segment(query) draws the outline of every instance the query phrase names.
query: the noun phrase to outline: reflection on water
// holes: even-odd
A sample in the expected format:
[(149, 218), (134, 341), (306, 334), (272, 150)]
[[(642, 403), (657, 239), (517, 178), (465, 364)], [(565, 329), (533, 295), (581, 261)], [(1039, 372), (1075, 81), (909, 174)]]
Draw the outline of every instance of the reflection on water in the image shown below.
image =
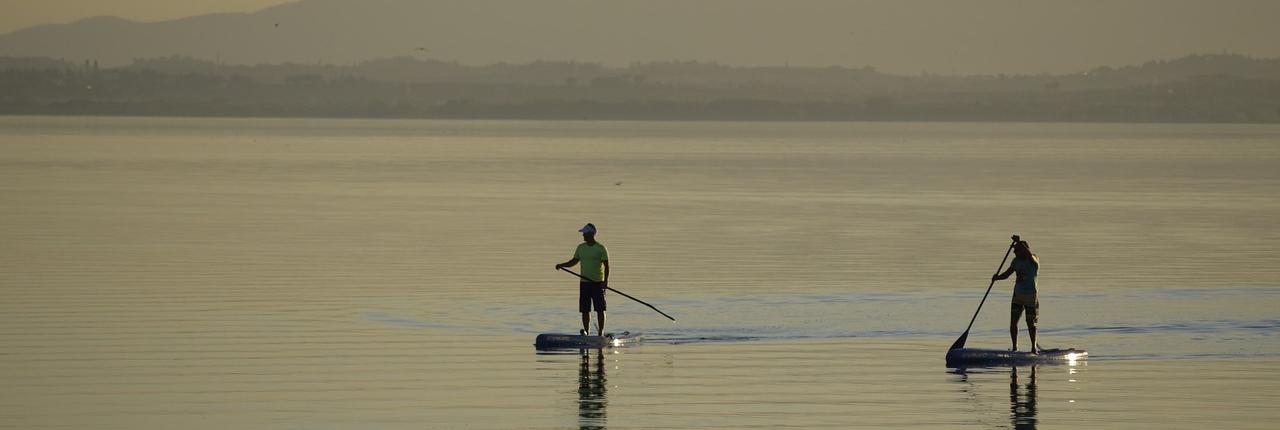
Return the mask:
[(1037, 425), (1036, 408), (1036, 376), (1037, 366), (1030, 366), (1029, 375), (1025, 387), (1019, 385), (1019, 369), (1015, 367), (1011, 369), (1009, 389), (1012, 424), (1015, 429), (1035, 429)]
[(591, 350), (583, 350), (578, 372), (579, 382), (578, 394), (579, 422), (580, 429), (605, 429), (607, 420), (606, 408), (607, 404), (607, 379), (605, 374), (604, 353), (603, 349), (595, 349), (593, 359)]
[(983, 387), (983, 382), (992, 382), (990, 377), (994, 373), (1000, 373), (1007, 369), (1009, 373), (1008, 391), (1009, 401), (1009, 418), (1012, 428), (1019, 429), (1037, 429), (1039, 422), (1037, 403), (1037, 372), (1040, 365), (1032, 365), (1024, 367), (1013, 366), (1005, 367), (957, 368), (949, 372), (958, 376), (955, 382), (960, 382), (967, 386), (963, 391), (975, 400), (979, 400), (987, 394)]

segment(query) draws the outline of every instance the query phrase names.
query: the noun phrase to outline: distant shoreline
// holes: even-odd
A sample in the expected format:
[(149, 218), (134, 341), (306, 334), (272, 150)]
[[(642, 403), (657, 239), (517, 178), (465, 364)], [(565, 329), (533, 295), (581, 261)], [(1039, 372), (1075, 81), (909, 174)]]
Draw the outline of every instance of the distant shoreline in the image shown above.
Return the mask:
[(42, 58), (0, 57), (0, 115), (344, 118), (696, 121), (827, 121), (1153, 123), (1280, 123), (1280, 59), (1252, 59), (1235, 55), (1210, 55), (1121, 69), (1100, 69), (1085, 74), (1062, 76), (910, 77), (886, 75), (870, 69), (808, 68), (734, 68), (702, 63), (655, 63), (617, 69), (578, 63), (541, 63), (476, 67), (404, 58), (383, 60), (350, 67), (289, 65), (249, 67), (220, 65), (181, 57), (144, 59), (127, 68), (101, 69), (87, 60), (83, 65)]
[(536, 101), (520, 103), (489, 103), (452, 101), (434, 105), (372, 103), (360, 105), (273, 102), (269, 103), (235, 103), (224, 100), (193, 100), (174, 102), (161, 100), (136, 102), (79, 99), (41, 103), (0, 101), (0, 116), (88, 116), (155, 117), (394, 119), (490, 120), (675, 121), (840, 122), (1034, 122), (1059, 123), (1280, 124), (1280, 108), (1248, 110), (1248, 102), (1232, 109), (1202, 104), (1191, 104), (1175, 108), (1161, 105), (1116, 105), (1004, 103), (966, 103), (902, 105), (887, 108), (865, 103), (780, 102), (757, 100), (733, 100), (702, 102), (578, 102)]

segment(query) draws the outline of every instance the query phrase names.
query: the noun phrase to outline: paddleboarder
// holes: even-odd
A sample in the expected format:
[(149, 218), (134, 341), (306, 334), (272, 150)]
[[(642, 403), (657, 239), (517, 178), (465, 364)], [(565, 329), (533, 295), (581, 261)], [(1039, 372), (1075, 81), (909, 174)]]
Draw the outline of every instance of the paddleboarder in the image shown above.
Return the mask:
[(1038, 257), (1032, 253), (1026, 241), (1018, 240), (1012, 249), (1016, 257), (1011, 261), (1009, 268), (1004, 272), (993, 276), (992, 282), (1009, 278), (1013, 274), (1017, 274), (1012, 297), (1010, 331), (1012, 343), (1012, 350), (1018, 351), (1018, 324), (1025, 311), (1025, 318), (1031, 343), (1031, 353), (1037, 353), (1037, 324), (1039, 314), (1037, 280), (1039, 264)]
[(581, 262), (579, 309), (582, 315), (582, 329), (579, 333), (585, 336), (589, 333), (590, 313), (594, 307), (597, 317), (597, 331), (600, 336), (604, 336), (606, 303), (605, 298), (605, 292), (610, 272), (608, 253), (606, 247), (595, 239), (597, 229), (592, 223), (588, 223), (578, 231), (582, 233), (584, 242), (577, 246), (572, 258), (567, 262), (556, 264), (556, 270), (571, 267)]

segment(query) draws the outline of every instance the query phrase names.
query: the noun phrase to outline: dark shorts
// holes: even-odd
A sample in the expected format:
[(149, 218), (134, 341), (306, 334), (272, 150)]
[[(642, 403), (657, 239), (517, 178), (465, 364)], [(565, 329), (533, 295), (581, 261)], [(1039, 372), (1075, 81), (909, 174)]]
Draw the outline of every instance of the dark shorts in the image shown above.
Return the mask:
[(580, 282), (579, 312), (591, 312), (593, 305), (596, 312), (606, 312), (605, 289), (601, 283), (593, 282)]
[(1038, 308), (1038, 295), (1019, 295), (1015, 294), (1012, 301), (1011, 310), (1011, 317), (1014, 322), (1025, 312), (1025, 319), (1028, 324), (1034, 324), (1038, 322), (1039, 309)]

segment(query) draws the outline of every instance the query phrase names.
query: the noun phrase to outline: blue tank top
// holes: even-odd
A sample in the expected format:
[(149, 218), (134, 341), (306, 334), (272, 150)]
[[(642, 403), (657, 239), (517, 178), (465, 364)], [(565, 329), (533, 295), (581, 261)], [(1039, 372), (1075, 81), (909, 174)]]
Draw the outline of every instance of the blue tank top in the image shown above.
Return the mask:
[(1039, 268), (1038, 257), (1033, 255), (1028, 259), (1024, 259), (1014, 258), (1010, 264), (1010, 268), (1014, 269), (1016, 274), (1016, 280), (1013, 293), (1018, 294), (1038, 294), (1037, 284), (1038, 268)]

